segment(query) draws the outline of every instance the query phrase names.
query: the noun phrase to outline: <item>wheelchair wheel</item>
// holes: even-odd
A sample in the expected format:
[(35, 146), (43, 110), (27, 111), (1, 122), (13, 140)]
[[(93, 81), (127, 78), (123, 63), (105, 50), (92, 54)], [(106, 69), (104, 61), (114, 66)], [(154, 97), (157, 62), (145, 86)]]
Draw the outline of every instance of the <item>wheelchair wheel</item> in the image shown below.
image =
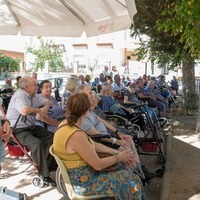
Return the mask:
[(164, 175), (165, 171), (165, 167), (163, 165), (162, 167), (157, 169), (155, 172), (156, 177), (162, 177)]
[(40, 188), (44, 186), (44, 182), (42, 178), (38, 176), (34, 176), (32, 179), (31, 183), (32, 181), (32, 183), (35, 187), (39, 187)]
[(167, 163), (166, 162), (165, 156), (164, 156), (162, 152), (159, 152), (158, 157), (158, 161), (163, 164)]
[(23, 193), (19, 194), (19, 200), (26, 200), (27, 199), (27, 195), (25, 193), (21, 194)]
[(63, 194), (63, 196), (67, 199), (65, 200), (70, 200), (70, 199), (67, 192), (66, 184), (65, 184), (63, 179), (62, 176), (61, 171), (60, 173), (60, 168), (58, 167), (56, 171), (56, 180), (58, 191)]

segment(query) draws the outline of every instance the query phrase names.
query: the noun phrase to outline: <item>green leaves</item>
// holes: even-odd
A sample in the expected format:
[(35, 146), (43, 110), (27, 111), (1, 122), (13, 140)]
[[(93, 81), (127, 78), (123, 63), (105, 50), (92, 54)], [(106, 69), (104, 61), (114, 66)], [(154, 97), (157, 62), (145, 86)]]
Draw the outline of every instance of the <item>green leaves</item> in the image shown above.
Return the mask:
[[(156, 60), (161, 65), (167, 65), (168, 69), (172, 69), (186, 59), (189, 60), (194, 60), (199, 58), (200, 56), (200, 0), (189, 0), (185, 1), (181, 0), (167, 0), (163, 1), (159, 0), (136, 0), (137, 13), (134, 17), (134, 24), (131, 28), (131, 37), (140, 37), (140, 45), (143, 45), (137, 51), (138, 58), (142, 59), (147, 56), (149, 60)], [(145, 34), (149, 37), (144, 37)]]
[(182, 1), (176, 0), (173, 4), (168, 0), (168, 5), (162, 13), (161, 13), (164, 18), (162, 20), (158, 20), (157, 22), (157, 26), (159, 31), (171, 32), (171, 35), (175, 36), (179, 36), (179, 40), (176, 42), (179, 42), (184, 45), (184, 50), (187, 50), (193, 59), (198, 59), (200, 56), (200, 33), (199, 35), (200, 27), (200, 0), (194, 0)]
[(45, 62), (49, 62), (50, 64), (50, 71), (55, 72), (62, 71), (64, 67), (63, 60), (62, 62), (63, 53), (66, 51), (64, 45), (60, 44), (56, 44), (51, 40), (46, 40), (42, 37), (38, 37), (39, 41), (40, 41), (40, 45), (38, 48), (34, 47), (28, 47), (27, 45), (26, 50), (27, 52), (33, 54), (35, 58), (35, 60), (33, 64), (36, 72), (39, 69), (43, 69), (45, 66)]
[(6, 56), (4, 56), (1, 52), (0, 57), (0, 72), (12, 72), (19, 71), (20, 67), (20, 59), (16, 58), (16, 59)]

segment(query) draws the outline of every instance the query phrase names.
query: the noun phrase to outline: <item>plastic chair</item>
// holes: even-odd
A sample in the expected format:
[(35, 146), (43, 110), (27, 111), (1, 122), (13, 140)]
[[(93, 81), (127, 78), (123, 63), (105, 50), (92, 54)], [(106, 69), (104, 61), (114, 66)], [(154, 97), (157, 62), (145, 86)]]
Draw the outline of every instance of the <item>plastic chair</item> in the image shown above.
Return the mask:
[[(74, 190), (68, 174), (67, 168), (65, 167), (63, 162), (62, 161), (58, 156), (54, 154), (53, 149), (53, 147), (52, 144), (49, 150), (50, 154), (54, 157), (58, 165), (58, 167), (56, 173), (56, 181), (58, 189), (65, 197), (71, 200), (96, 200), (100, 199), (109, 200), (116, 200), (115, 196), (113, 195), (99, 195), (85, 196), (76, 194)], [(63, 184), (61, 180), (62, 179), (63, 179), (65, 186), (61, 185)]]

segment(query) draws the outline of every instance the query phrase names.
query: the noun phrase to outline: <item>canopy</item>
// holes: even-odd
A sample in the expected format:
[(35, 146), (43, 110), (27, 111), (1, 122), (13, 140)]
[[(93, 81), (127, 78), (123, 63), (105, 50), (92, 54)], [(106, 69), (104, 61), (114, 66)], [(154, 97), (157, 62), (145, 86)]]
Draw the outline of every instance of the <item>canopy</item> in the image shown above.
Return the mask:
[(80, 37), (84, 30), (88, 37), (113, 32), (130, 28), (134, 14), (136, 13), (135, 0), (0, 0), (0, 35), (15, 35), (19, 33), (25, 36), (50, 36), (73, 37)]

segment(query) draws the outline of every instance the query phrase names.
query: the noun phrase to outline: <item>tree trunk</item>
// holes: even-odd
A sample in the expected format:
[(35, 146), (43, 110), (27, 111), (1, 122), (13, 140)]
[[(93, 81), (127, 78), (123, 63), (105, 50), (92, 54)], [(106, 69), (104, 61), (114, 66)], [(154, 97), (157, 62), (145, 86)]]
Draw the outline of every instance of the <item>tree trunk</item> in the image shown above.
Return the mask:
[(191, 107), (191, 108), (195, 108), (198, 104), (198, 115), (196, 125), (196, 134), (198, 134), (198, 138), (200, 139), (200, 93), (199, 96), (199, 100), (197, 105), (197, 98), (191, 98), (192, 95), (196, 94), (195, 87), (195, 79), (194, 66), (194, 62), (183, 62), (182, 70), (183, 74), (183, 86), (182, 91), (183, 103), (184, 105), (189, 103)]
[[(198, 110), (198, 115), (196, 125), (196, 134), (198, 134), (198, 139), (200, 139), (200, 106), (199, 107)], [(200, 105), (200, 95), (199, 93), (199, 106)]]
[(185, 108), (188, 113), (188, 110), (192, 110), (192, 109), (196, 108), (197, 104), (196, 99), (195, 82), (195, 77), (194, 62), (192, 61), (184, 62), (183, 60), (182, 69), (182, 74), (183, 72), (182, 78), (183, 76), (182, 83), (183, 81), (182, 88), (182, 96), (184, 108)]

